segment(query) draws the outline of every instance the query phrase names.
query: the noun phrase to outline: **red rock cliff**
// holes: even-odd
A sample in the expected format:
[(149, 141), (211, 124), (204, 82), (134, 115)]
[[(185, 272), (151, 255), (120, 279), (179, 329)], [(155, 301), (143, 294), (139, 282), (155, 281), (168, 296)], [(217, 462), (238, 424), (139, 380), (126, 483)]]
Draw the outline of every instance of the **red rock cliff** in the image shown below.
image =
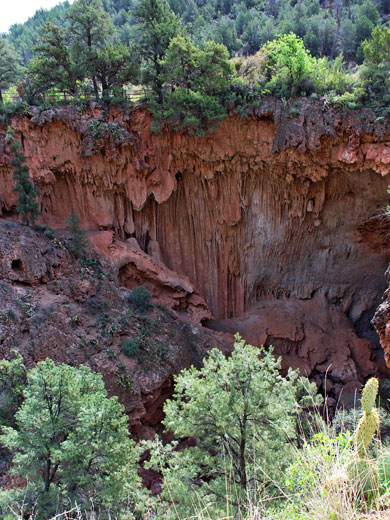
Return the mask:
[[(340, 112), (318, 105), (302, 104), (299, 117), (283, 112), (281, 103), (272, 100), (265, 102), (255, 118), (243, 120), (231, 115), (212, 136), (196, 138), (167, 131), (155, 136), (149, 132), (150, 116), (142, 109), (122, 113), (112, 112), (106, 121), (98, 110), (83, 116), (71, 108), (52, 110), (13, 120), (13, 125), (21, 137), (30, 170), (40, 189), (41, 221), (53, 227), (63, 227), (70, 210), (80, 215), (83, 227), (92, 231), (113, 230), (122, 240), (135, 238), (141, 249), (166, 269), (185, 278), (207, 303), (216, 321), (211, 326), (225, 330), (238, 329), (254, 340), (275, 344), (290, 362), (310, 374), (323, 373), (333, 361), (334, 380), (354, 384), (372, 372), (376, 341), (369, 321), (384, 289), (384, 274), (390, 258), (384, 223), (378, 215), (386, 204), (387, 175), (390, 169), (390, 132), (383, 125), (374, 125), (365, 112)], [(15, 199), (8, 149), (3, 142), (0, 160), (0, 210), (6, 216), (14, 214)], [(121, 263), (119, 274), (123, 284), (131, 286), (134, 275), (134, 261)], [(91, 131), (91, 118), (106, 124), (106, 139)]]

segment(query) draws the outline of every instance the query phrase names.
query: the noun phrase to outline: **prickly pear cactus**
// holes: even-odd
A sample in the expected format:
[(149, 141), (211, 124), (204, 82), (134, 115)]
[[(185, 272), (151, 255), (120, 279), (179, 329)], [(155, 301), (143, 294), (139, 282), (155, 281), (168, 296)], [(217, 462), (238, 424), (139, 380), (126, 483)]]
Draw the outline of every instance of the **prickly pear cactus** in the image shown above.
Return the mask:
[(379, 383), (376, 378), (371, 378), (366, 384), (363, 390), (362, 398), (363, 416), (360, 420), (357, 429), (356, 436), (357, 448), (359, 456), (362, 457), (366, 454), (368, 447), (371, 442), (373, 437), (379, 426), (379, 415), (375, 407), (375, 401), (378, 393)]

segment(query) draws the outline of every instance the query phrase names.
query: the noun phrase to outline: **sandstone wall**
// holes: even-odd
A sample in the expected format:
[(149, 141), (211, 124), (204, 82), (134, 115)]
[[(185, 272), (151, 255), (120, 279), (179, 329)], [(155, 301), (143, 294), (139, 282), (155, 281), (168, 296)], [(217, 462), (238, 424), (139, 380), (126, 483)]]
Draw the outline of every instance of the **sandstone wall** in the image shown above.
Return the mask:
[[(30, 170), (41, 191), (41, 222), (61, 229), (70, 210), (80, 215), (83, 227), (89, 230), (114, 230), (122, 240), (135, 238), (143, 251), (158, 259), (170, 270), (188, 278), (195, 289), (205, 300), (221, 328), (229, 328), (223, 320), (250, 315), (263, 302), (281, 302), (280, 313), (288, 302), (323, 302), (312, 306), (312, 317), (305, 307), (304, 326), (311, 322), (320, 323), (320, 313), (339, 312), (345, 316), (355, 338), (365, 338), (365, 355), (368, 360), (375, 341), (369, 321), (385, 287), (384, 274), (390, 258), (386, 220), (379, 215), (387, 203), (387, 175), (390, 168), (390, 130), (375, 123), (365, 111), (339, 112), (319, 104), (301, 104), (299, 116), (284, 111), (281, 102), (267, 100), (252, 120), (229, 116), (214, 135), (198, 138), (168, 132), (153, 136), (149, 130), (150, 116), (142, 109), (118, 113), (113, 110), (106, 121), (122, 128), (122, 137), (102, 139), (91, 136), (90, 119), (104, 120), (101, 111), (83, 115), (71, 108), (49, 111), (14, 120), (13, 124), (21, 137)], [(15, 197), (7, 147), (3, 142), (0, 160), (0, 209), (5, 217), (14, 214)], [(274, 337), (275, 322), (273, 310), (268, 321), (258, 320), (257, 338)], [(351, 339), (344, 339), (337, 346), (337, 335), (332, 335), (332, 351), (345, 348), (352, 365), (359, 365), (352, 354)], [(308, 371), (324, 364), (314, 356)], [(281, 333), (287, 345), (294, 333)], [(352, 382), (363, 376), (361, 372), (348, 377)], [(310, 351), (300, 352), (296, 355), (310, 357)], [(120, 275), (126, 280), (126, 265)]]

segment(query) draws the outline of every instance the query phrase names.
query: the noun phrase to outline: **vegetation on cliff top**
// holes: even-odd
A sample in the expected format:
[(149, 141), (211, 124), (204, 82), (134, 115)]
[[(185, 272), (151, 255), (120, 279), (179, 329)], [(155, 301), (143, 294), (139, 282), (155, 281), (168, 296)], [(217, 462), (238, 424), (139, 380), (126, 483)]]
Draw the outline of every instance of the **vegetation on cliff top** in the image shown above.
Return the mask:
[[(242, 116), (254, 114), (263, 96), (270, 94), (286, 99), (297, 97), (323, 98), (325, 102), (348, 108), (367, 106), (373, 108), (379, 117), (387, 116), (390, 85), (390, 29), (384, 25), (389, 15), (387, 2), (365, 0), (343, 1), (337, 9), (323, 6), (319, 0), (309, 0), (248, 3), (218, 2), (198, 3), (194, 0), (187, 4), (164, 0), (139, 0), (132, 3), (127, 2), (92, 0), (76, 0), (71, 6), (65, 3), (49, 12), (42, 11), (25, 24), (12, 27), (8, 36), (1, 40), (5, 52), (0, 50), (0, 92), (13, 83), (21, 100), (28, 105), (50, 106), (54, 103), (72, 101), (84, 108), (92, 98), (102, 104), (114, 103), (131, 104), (132, 100), (145, 99), (154, 116), (153, 130), (158, 131), (167, 125), (176, 130), (198, 135), (214, 130), (222, 119), (234, 108)], [(33, 52), (25, 54), (24, 42), (33, 39)], [(15, 47), (20, 53), (20, 62), (24, 62), (24, 72), (15, 58)], [(8, 64), (2, 75), (2, 62)], [(139, 85), (135, 94), (133, 85)], [(4, 107), (4, 113), (13, 109)]]

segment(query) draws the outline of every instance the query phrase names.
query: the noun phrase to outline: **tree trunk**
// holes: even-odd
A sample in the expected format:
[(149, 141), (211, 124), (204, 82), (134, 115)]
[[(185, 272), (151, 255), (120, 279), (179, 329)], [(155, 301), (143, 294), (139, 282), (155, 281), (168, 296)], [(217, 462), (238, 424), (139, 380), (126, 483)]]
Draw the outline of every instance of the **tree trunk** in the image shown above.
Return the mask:
[(4, 103), (3, 98), (2, 91), (0, 88), (0, 105), (3, 105)]
[(89, 49), (89, 61), (91, 62), (91, 66), (92, 77), (93, 87), (95, 95), (96, 101), (99, 102), (99, 92), (96, 77), (94, 73), (92, 71), (93, 71), (93, 67), (92, 46), (92, 40), (91, 31), (90, 28), (87, 32), (87, 45)]
[(92, 76), (93, 87), (95, 95), (96, 101), (99, 102), (99, 92), (97, 83), (96, 78), (95, 76)]
[(247, 422), (247, 414), (245, 409), (243, 420), (241, 427), (240, 452), (240, 485), (246, 492), (247, 484), (246, 459), (245, 460), (246, 452), (245, 454), (246, 446)]
[(48, 492), (49, 491), (50, 483), (50, 474), (51, 462), (49, 458), (46, 463), (45, 474), (44, 492)]

